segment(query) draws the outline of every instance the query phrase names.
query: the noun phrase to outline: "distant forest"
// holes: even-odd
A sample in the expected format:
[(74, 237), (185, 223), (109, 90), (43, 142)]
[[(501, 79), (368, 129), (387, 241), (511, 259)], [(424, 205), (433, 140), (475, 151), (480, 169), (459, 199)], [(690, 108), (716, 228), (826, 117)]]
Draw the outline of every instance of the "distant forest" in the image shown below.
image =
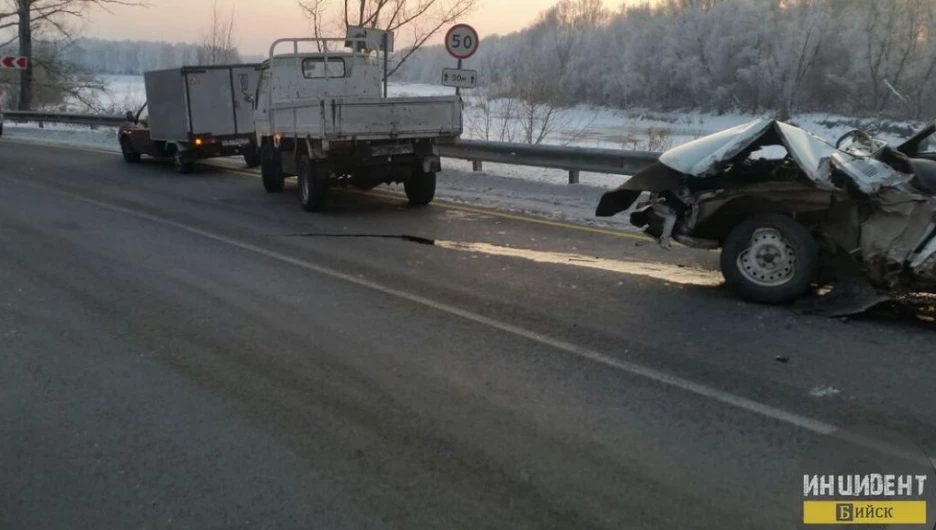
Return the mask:
[[(803, 111), (831, 112), (859, 116), (888, 116), (898, 118), (931, 119), (936, 112), (936, 0), (658, 0), (640, 5), (633, 1), (612, 12), (599, 0), (563, 0), (543, 13), (534, 24), (518, 32), (483, 39), (476, 54), (463, 65), (478, 70), (480, 83), (493, 98), (507, 96), (547, 108), (585, 103), (624, 108), (640, 107), (658, 110), (698, 109), (719, 111), (774, 112), (785, 117)], [(401, 80), (438, 83), (442, 68), (454, 66), (455, 61), (439, 47), (424, 47), (409, 58), (398, 73)]]
[[(95, 74), (118, 75), (141, 75), (144, 71), (198, 64), (198, 54), (200, 46), (198, 44), (123, 40), (79, 39), (62, 51), (63, 58), (80, 68)], [(239, 62), (259, 62), (264, 59), (259, 56), (239, 55)]]

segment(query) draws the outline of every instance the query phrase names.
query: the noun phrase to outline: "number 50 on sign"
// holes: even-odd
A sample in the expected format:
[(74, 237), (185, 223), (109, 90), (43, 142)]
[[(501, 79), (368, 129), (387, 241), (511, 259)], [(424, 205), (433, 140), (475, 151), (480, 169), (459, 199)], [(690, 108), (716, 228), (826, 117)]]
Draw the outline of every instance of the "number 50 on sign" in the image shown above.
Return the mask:
[(448, 30), (445, 39), (446, 51), (455, 58), (461, 60), (469, 58), (477, 51), (479, 40), (477, 32), (470, 26), (466, 24), (457, 24)]

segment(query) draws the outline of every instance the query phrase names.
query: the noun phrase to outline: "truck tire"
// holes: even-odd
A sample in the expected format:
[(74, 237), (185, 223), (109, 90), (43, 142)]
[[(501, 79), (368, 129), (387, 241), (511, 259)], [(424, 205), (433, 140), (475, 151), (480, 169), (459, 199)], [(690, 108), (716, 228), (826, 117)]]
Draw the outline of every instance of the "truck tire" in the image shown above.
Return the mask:
[(737, 295), (748, 302), (768, 304), (782, 304), (789, 303), (806, 294), (818, 273), (819, 263), (819, 248), (815, 240), (806, 228), (795, 220), (785, 215), (772, 213), (753, 216), (738, 224), (730, 233), (724, 242), (720, 258), (720, 266), (728, 287)]
[(247, 167), (250, 168), (255, 168), (261, 165), (261, 157), (259, 151), (257, 147), (253, 142), (243, 151), (243, 158)]
[(308, 212), (315, 212), (324, 209), (329, 183), (330, 172), (324, 164), (313, 163), (306, 154), (301, 154), (297, 164), (299, 197), (301, 207)]
[(124, 161), (128, 163), (136, 163), (141, 161), (141, 155), (134, 150), (129, 140), (125, 138), (121, 138), (120, 143), (121, 151)]
[(182, 174), (186, 174), (190, 173), (194, 170), (195, 162), (189, 158), (185, 151), (176, 146), (172, 151), (173, 165), (176, 172)]
[(425, 172), (421, 166), (415, 168), (411, 176), (404, 181), (404, 187), (405, 193), (411, 205), (425, 205), (431, 202), (434, 197), (436, 186), (436, 172)]
[(278, 193), (283, 191), (285, 178), (283, 173), (282, 162), (280, 153), (276, 148), (269, 144), (265, 144), (261, 149), (260, 155), (261, 163), (261, 174), (264, 187), (268, 193)]

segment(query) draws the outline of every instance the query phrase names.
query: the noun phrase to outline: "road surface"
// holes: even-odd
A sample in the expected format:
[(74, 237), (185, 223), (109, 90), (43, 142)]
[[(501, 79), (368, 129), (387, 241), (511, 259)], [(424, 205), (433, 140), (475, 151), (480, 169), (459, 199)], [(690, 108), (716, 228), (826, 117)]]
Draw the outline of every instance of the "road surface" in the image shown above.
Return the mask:
[(792, 528), (800, 517), (801, 461), (811, 445), (836, 426), (870, 423), (896, 430), (936, 454), (936, 400), (932, 399), (934, 327), (923, 320), (879, 314), (844, 321), (738, 302), (720, 287), (714, 254), (679, 248), (666, 251), (631, 235), (530, 220), (446, 204), (410, 209), (396, 192), (335, 192), (325, 214), (301, 212), (293, 182), (283, 194), (265, 194), (257, 177), (206, 167), (189, 176), (152, 162), (129, 166), (112, 154), (0, 141), (0, 328), (0, 528), (577, 528)]

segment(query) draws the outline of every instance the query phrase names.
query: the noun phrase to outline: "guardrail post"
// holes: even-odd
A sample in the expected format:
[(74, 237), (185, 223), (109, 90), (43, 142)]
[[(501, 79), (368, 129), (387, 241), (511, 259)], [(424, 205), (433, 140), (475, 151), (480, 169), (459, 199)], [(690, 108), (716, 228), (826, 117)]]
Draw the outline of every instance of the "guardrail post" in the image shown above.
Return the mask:
[(568, 180), (569, 184), (578, 184), (580, 180), (580, 171), (578, 170), (569, 170), (569, 176)]
[(482, 170), (482, 161), (478, 160), (474, 160), (473, 162), (472, 160), (472, 171), (477, 172), (483, 171)]

